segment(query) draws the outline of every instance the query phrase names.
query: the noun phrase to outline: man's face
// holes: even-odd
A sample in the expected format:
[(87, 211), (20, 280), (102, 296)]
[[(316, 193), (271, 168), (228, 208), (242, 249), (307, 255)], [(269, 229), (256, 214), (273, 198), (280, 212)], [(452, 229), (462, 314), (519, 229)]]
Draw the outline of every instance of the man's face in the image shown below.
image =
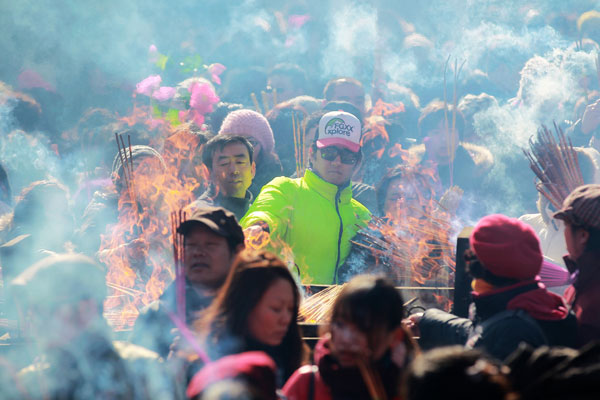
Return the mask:
[(441, 165), (446, 165), (450, 163), (454, 156), (459, 143), (458, 132), (455, 128), (454, 134), (452, 132), (451, 121), (448, 122), (448, 126), (447, 128), (444, 119), (440, 120), (435, 129), (425, 132), (425, 144), (427, 153), (429, 158)]
[(217, 187), (219, 191), (223, 196), (244, 198), (247, 190), (252, 183), (255, 173), (255, 166), (254, 162), (250, 162), (250, 159), (247, 147), (241, 143), (232, 143), (225, 146), (222, 150), (216, 149), (213, 158), (211, 177), (212, 181)]
[(350, 82), (343, 82), (335, 86), (332, 97), (331, 101), (344, 101), (348, 102), (352, 104), (360, 110), (361, 114), (365, 115), (365, 94), (363, 88), (354, 84)]
[[(313, 170), (322, 178), (329, 183), (336, 185), (344, 185), (348, 183), (358, 163), (359, 157), (358, 153), (354, 153), (345, 148), (336, 146), (330, 146), (320, 149), (311, 153), (311, 158)], [(348, 162), (355, 159), (353, 163)], [(342, 162), (343, 158), (347, 163)]]
[(393, 218), (397, 218), (404, 214), (414, 217), (418, 217), (424, 212), (423, 205), (430, 201), (431, 195), (430, 191), (413, 182), (408, 182), (401, 178), (396, 178), (390, 182), (384, 200), (384, 210), (385, 214)]
[(280, 75), (273, 75), (268, 78), (267, 85), (273, 89), (275, 89), (277, 93), (277, 102), (280, 103), (282, 102), (298, 96), (302, 94), (302, 90), (295, 87), (292, 81), (288, 76)]
[(194, 227), (185, 235), (184, 256), (184, 266), (186, 278), (193, 284), (210, 289), (217, 289), (222, 285), (229, 271), (235, 253), (231, 252), (226, 239), (202, 225)]

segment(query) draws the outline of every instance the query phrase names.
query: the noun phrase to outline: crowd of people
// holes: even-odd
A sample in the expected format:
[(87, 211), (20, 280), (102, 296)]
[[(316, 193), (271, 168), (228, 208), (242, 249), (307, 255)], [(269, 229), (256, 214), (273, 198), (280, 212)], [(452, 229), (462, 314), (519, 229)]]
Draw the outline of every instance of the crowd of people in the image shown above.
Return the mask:
[[(106, 85), (95, 103), (82, 94), (76, 118), (65, 116), (62, 88), (44, 79), (45, 70), (20, 66), (15, 76), (0, 71), (0, 399), (436, 399), (596, 399), (600, 394), (600, 86), (600, 12), (587, 9), (577, 15), (528, 13), (525, 29), (543, 26), (561, 33), (565, 40), (546, 54), (512, 58), (491, 45), (487, 58), (461, 78), (462, 67), (448, 59), (443, 67), (443, 85), (396, 81), (380, 53), (387, 49), (386, 29), (402, 38), (401, 49), (416, 59), (422, 74), (430, 72), (435, 45), (414, 25), (381, 7), (377, 11), (381, 44), (367, 73), (319, 75), (293, 57), (253, 55), (252, 42), (237, 35), (218, 43), (208, 54), (216, 61), (208, 66), (191, 56), (178, 63), (151, 45), (149, 62), (160, 71), (126, 87)], [(259, 26), (292, 47), (303, 29), (312, 34), (305, 60), (314, 60), (323, 22), (301, 6), (275, 12), (279, 32)], [(471, 286), (467, 316), (454, 306), (458, 284)], [(569, 98), (546, 94), (562, 78), (567, 82)], [(313, 317), (303, 307), (312, 295), (321, 300)], [(230, 49), (237, 49), (248, 65), (235, 64)], [(457, 237), (468, 237), (468, 250), (458, 252)], [(85, 83), (98, 90), (100, 70)], [(446, 93), (449, 75), (454, 74), (454, 92)]]

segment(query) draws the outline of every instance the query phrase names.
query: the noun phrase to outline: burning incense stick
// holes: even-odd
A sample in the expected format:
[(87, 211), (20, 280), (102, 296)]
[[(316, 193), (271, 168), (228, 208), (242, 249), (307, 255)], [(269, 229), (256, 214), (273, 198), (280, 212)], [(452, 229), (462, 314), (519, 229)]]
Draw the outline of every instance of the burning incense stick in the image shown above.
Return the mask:
[(294, 142), (294, 146), (296, 162), (296, 173), (298, 177), (303, 176), (306, 164), (306, 160), (308, 157), (308, 149), (305, 143), (306, 135), (306, 118), (301, 119), (295, 114), (297, 113), (292, 113), (293, 138)]
[(303, 301), (300, 307), (299, 314), (300, 318), (307, 322), (323, 322), (327, 320), (330, 309), (338, 295), (345, 285), (332, 285), (311, 296)]
[(543, 126), (538, 130), (537, 137), (537, 142), (530, 139), (529, 144), (530, 150), (523, 150), (530, 163), (530, 167), (539, 180), (536, 185), (537, 190), (557, 209), (561, 209), (563, 200), (576, 188), (584, 184), (582, 175), (577, 156), (571, 142), (567, 140), (561, 128), (554, 124), (557, 141), (552, 132)]
[(186, 321), (185, 275), (184, 266), (184, 240), (183, 236), (177, 232), (178, 227), (186, 220), (186, 213), (181, 210), (171, 212), (171, 225), (172, 231), (173, 253), (175, 269), (176, 295), (177, 315), (182, 321)]
[(251, 98), (255, 108), (256, 112), (263, 114), (259, 104), (255, 93), (253, 91), (251, 94)]
[(273, 100), (273, 107), (275, 107), (278, 103), (277, 95), (277, 91), (276, 88), (273, 88), (272, 92)]
[(133, 180), (132, 182), (133, 177), (130, 173), (129, 163), (128, 160), (128, 156), (124, 144), (122, 147), (121, 144), (123, 141), (122, 136), (115, 132), (115, 136), (118, 148), (118, 152), (122, 167), (123, 171), (122, 173), (124, 181), (132, 200), (133, 198)]

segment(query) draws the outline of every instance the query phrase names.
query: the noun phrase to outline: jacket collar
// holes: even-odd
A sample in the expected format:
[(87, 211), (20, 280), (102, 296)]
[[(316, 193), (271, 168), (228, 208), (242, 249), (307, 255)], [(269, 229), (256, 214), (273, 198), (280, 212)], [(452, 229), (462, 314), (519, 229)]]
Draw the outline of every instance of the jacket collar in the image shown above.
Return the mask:
[(216, 186), (211, 183), (207, 189), (199, 198), (199, 200), (210, 200), (214, 202), (221, 202), (225, 199), (240, 202), (240, 203), (245, 202), (251, 203), (253, 200), (253, 196), (251, 192), (247, 190), (244, 198), (227, 197), (223, 196), (221, 192), (217, 191)]
[(317, 192), (332, 202), (334, 202), (339, 189), (341, 190), (340, 197), (340, 201), (343, 203), (349, 203), (352, 197), (352, 193), (350, 181), (346, 186), (342, 187), (332, 184), (319, 177), (316, 173), (309, 169), (306, 169), (303, 179), (309, 188)]

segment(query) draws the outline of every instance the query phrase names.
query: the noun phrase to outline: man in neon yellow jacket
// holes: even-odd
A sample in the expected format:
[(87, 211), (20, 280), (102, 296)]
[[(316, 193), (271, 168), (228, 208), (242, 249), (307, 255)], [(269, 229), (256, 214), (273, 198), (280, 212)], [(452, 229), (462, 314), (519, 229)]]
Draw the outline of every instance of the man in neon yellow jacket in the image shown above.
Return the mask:
[(283, 177), (276, 178), (262, 188), (260, 193), (241, 222), (248, 236), (256, 237), (262, 231), (269, 232), (271, 241), (271, 250), (281, 250), (277, 244), (282, 241), (291, 248), (303, 282), (313, 284), (330, 284), (338, 282), (338, 269), (343, 264), (351, 249), (350, 241), (361, 227), (367, 224), (370, 217), (368, 209), (352, 198), (350, 183), (351, 176), (358, 167), (361, 158), (360, 145), (361, 128), (359, 120), (351, 114), (345, 112), (338, 111), (325, 114), (320, 120), (317, 139), (309, 151), (310, 166), (303, 177), (294, 179)]

